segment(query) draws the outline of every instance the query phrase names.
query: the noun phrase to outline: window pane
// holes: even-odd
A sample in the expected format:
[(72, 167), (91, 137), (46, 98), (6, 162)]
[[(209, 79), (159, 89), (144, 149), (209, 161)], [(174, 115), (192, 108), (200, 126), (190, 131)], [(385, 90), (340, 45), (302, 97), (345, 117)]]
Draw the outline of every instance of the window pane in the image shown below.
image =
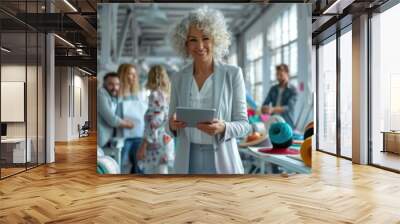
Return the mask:
[(246, 89), (249, 91), (250, 91), (252, 90), (247, 88), (251, 88), (251, 83), (250, 76), (251, 78), (250, 71), (250, 64), (247, 64), (245, 68), (245, 77), (244, 75), (246, 85)]
[(262, 64), (262, 60), (261, 58), (259, 59), (255, 62), (256, 69), (255, 80), (256, 83), (262, 82), (263, 79), (262, 72), (263, 74), (262, 69), (263, 71)]
[(247, 48), (246, 53), (248, 60), (253, 60), (262, 56), (263, 52), (262, 53), (263, 47), (262, 35), (260, 32), (260, 34), (251, 39), (247, 42)]
[(290, 61), (289, 65), (290, 69), (290, 74), (291, 76), (295, 76), (297, 75), (298, 61), (297, 47), (297, 43), (295, 42), (290, 45)]
[(270, 80), (272, 81), (276, 80), (275, 70), (276, 60), (276, 51), (273, 55), (272, 53), (270, 67)]
[(281, 17), (279, 17), (276, 22), (275, 26), (275, 30), (274, 31), (276, 35), (275, 38), (275, 44), (274, 48), (278, 46), (282, 45), (282, 32)]
[(254, 68), (254, 62), (251, 62), (250, 65), (250, 71), (249, 69), (250, 74), (249, 72), (250, 78), (250, 84), (253, 86), (255, 82), (254, 77), (255, 79), (254, 75), (255, 77), (254, 73), (255, 69)]
[(289, 41), (293, 41), (293, 40), (297, 39), (297, 5), (295, 4), (294, 3), (290, 10), (289, 27)]
[(37, 142), (38, 123), (37, 116), (38, 118), (37, 109), (38, 103), (37, 94), (38, 90), (37, 86), (38, 78), (38, 64), (39, 60), (38, 55), (38, 33), (34, 32), (28, 32), (27, 35), (28, 60), (27, 65), (27, 76), (26, 85), (27, 97), (26, 101), (27, 107), (26, 109), (27, 113), (27, 130), (28, 148), (30, 152), (28, 155), (29, 156), (27, 164), (28, 168), (35, 167), (38, 163), (38, 140)]
[(319, 47), (319, 59), (318, 57), (319, 68), (318, 77), (319, 81), (318, 106), (318, 137), (319, 149), (332, 153), (336, 153), (336, 41), (334, 40)]
[(340, 37), (340, 57), (341, 67), (340, 90), (340, 103), (341, 137), (341, 155), (351, 158), (352, 156), (352, 37), (351, 30)]
[(282, 58), (281, 49), (280, 49), (278, 50), (277, 50), (276, 54), (276, 58), (275, 65), (283, 63), (282, 62)]
[(287, 44), (289, 41), (289, 15), (288, 11), (285, 11), (282, 18), (282, 42), (283, 40), (282, 44)]
[[(0, 105), (2, 130), (4, 126), (6, 131), (2, 134), (8, 139), (15, 141), (13, 144), (1, 144), (1, 153), (0, 165), (2, 178), (26, 170), (26, 163), (31, 161), (31, 147), (27, 150), (26, 146), (31, 144), (30, 138), (28, 138), (28, 145), (26, 140), (27, 128), (26, 120), (24, 115), (26, 111), (25, 101), (26, 81), (27, 72), (28, 68), (26, 59), (30, 52), (27, 48), (27, 36), (25, 32), (5, 32), (1, 34), (1, 45), (6, 51), (0, 49), (1, 59), (1, 107)], [(11, 94), (13, 97), (9, 97)]]
[(260, 105), (263, 103), (263, 97), (262, 99), (263, 91), (262, 84), (257, 84), (255, 87), (255, 92), (254, 94), (255, 98), (254, 98), (257, 104)]
[(283, 63), (288, 64), (289, 64), (289, 46), (285, 46), (283, 49)]

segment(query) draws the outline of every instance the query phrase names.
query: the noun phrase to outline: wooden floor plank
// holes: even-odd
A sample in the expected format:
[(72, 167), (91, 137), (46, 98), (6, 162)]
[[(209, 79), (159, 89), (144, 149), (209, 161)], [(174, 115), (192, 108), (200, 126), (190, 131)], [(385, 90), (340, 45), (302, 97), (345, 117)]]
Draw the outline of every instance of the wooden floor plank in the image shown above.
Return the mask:
[(129, 175), (103, 176), (96, 174), (96, 140), (94, 136), (67, 143), (57, 143), (56, 148), (56, 163), (42, 166), (0, 181), (0, 223), (386, 223), (400, 223), (400, 175), (368, 166), (355, 165), (348, 161), (318, 152), (313, 152), (313, 173), (309, 175), (296, 175), (285, 178), (280, 176), (225, 176), (219, 177), (199, 176), (195, 177), (169, 176), (161, 176), (141, 177)]

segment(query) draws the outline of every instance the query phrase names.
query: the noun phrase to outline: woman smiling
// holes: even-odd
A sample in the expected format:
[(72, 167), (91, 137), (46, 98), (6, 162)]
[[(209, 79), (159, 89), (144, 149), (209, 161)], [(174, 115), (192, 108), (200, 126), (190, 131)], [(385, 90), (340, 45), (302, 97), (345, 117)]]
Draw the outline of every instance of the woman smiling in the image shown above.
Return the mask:
[[(188, 174), (243, 174), (243, 167), (237, 147), (236, 138), (244, 136), (251, 130), (248, 122), (246, 109), (245, 86), (241, 68), (223, 63), (222, 58), (227, 55), (230, 42), (230, 37), (225, 20), (221, 12), (207, 8), (202, 8), (190, 13), (175, 26), (171, 36), (174, 49), (184, 58), (193, 61), (173, 77), (169, 115), (168, 130), (176, 137), (178, 142), (175, 154), (175, 173)], [(195, 128), (186, 127), (185, 122), (176, 119), (176, 107), (207, 108), (217, 110), (216, 117), (213, 121), (205, 123), (198, 123)]]

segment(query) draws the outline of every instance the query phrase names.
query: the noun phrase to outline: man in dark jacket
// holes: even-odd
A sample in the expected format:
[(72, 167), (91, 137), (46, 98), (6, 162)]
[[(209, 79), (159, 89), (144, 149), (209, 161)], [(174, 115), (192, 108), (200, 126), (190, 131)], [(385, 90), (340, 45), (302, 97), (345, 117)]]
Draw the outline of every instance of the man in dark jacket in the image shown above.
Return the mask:
[[(289, 79), (289, 67), (285, 64), (281, 64), (276, 67), (276, 73), (277, 79), (279, 83), (273, 86), (268, 93), (267, 97), (265, 100), (261, 109), (262, 113), (264, 113), (272, 115), (277, 114), (283, 117), (288, 124), (294, 129), (294, 112), (295, 106), (297, 99), (297, 93), (296, 88), (292, 85), (288, 83)], [(272, 104), (272, 106), (269, 105)]]

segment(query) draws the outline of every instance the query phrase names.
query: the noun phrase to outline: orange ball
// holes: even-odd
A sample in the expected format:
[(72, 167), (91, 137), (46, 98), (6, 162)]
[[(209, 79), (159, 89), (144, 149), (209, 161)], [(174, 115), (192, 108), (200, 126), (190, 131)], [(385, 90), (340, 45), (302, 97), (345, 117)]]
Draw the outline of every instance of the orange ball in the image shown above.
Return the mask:
[(306, 139), (305, 139), (302, 145), (301, 146), (300, 151), (300, 155), (303, 161), (306, 166), (311, 167), (312, 165), (312, 138), (310, 137)]

